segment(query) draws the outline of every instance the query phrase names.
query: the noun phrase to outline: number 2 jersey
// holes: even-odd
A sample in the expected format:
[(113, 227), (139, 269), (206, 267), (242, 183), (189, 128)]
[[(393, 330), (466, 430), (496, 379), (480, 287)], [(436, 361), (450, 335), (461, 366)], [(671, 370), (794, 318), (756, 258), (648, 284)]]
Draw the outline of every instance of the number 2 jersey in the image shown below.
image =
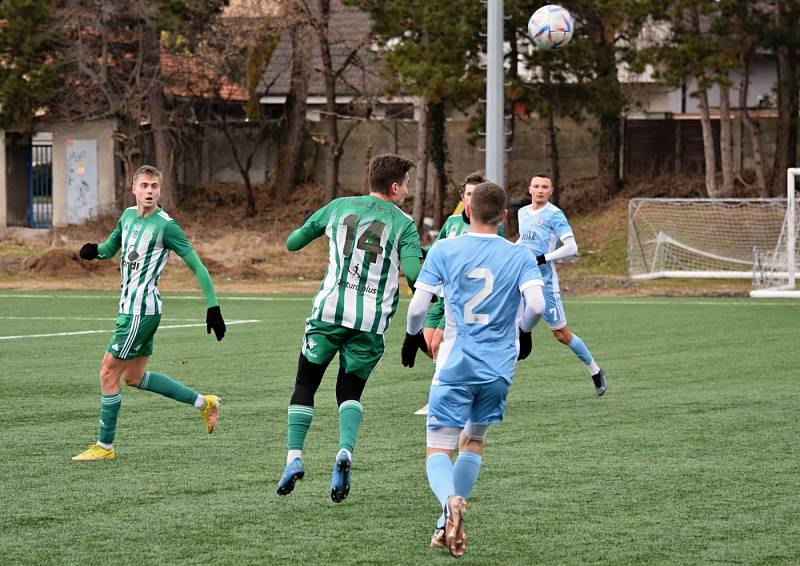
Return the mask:
[(352, 329), (381, 334), (387, 329), (399, 302), (399, 273), (401, 259), (409, 257), (421, 258), (419, 235), (412, 219), (393, 203), (370, 195), (335, 199), (312, 215), (302, 228), (315, 238), (324, 234), (329, 238), (329, 262), (319, 289), (314, 299), (310, 318), (341, 325)]
[(444, 296), (446, 324), (442, 343), (437, 356), (433, 383), (480, 384), (502, 379), (510, 383), (513, 377), (517, 354), (517, 316), (524, 288), (534, 285), (542, 285), (541, 275), (535, 259), (527, 249), (513, 244), (496, 235), (468, 233), (458, 237), (441, 240), (430, 249), (415, 287)]

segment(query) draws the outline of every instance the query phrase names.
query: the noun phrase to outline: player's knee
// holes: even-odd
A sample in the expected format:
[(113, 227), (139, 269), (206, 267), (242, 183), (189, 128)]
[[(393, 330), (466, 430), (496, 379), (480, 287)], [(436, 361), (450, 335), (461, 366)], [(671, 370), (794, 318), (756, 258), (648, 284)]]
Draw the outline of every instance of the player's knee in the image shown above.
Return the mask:
[(568, 344), (571, 339), (571, 333), (563, 328), (558, 330), (554, 330), (553, 333), (554, 337), (562, 344)]
[(138, 387), (141, 382), (143, 376), (143, 372), (137, 371), (126, 371), (123, 375), (123, 379), (128, 386), (134, 387)]
[(336, 391), (337, 404), (340, 405), (346, 401), (352, 400), (359, 401), (367, 381), (351, 373), (348, 373), (341, 367), (337, 378)]

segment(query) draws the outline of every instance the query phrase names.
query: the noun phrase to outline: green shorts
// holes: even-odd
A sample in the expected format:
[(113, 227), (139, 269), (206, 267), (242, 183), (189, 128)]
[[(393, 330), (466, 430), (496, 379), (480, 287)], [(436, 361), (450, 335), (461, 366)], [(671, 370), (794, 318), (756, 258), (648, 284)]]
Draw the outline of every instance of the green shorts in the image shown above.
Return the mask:
[(444, 320), (444, 299), (440, 296), (437, 301), (430, 307), (424, 322), (424, 328), (444, 328), (445, 325)]
[(308, 319), (301, 353), (312, 363), (323, 365), (328, 364), (338, 351), (340, 358), (340, 365), (347, 372), (366, 380), (380, 361), (384, 352), (384, 342), (383, 335), (349, 328), (336, 324), (313, 319)]
[(151, 356), (153, 349), (153, 338), (160, 323), (161, 315), (135, 315), (119, 314), (117, 318), (114, 333), (106, 349), (115, 357), (121, 359), (130, 359), (142, 356)]

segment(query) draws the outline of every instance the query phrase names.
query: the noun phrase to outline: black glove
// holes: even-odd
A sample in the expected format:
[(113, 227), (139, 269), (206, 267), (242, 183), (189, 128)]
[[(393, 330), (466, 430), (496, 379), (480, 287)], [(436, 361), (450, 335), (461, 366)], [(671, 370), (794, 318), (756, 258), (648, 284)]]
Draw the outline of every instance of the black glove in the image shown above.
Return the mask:
[(92, 260), (98, 257), (98, 244), (94, 243), (85, 243), (81, 248), (79, 252), (80, 258), (87, 260)]
[(226, 331), (226, 326), (221, 314), (220, 308), (219, 306), (216, 306), (208, 308), (206, 320), (207, 326), (207, 334), (210, 334), (212, 329), (218, 341), (222, 340)]
[(420, 349), (427, 354), (427, 346), (422, 332), (414, 335), (406, 333), (406, 335), (401, 350), (401, 356), (403, 367), (414, 367), (417, 350)]
[(519, 343), (520, 347), (517, 360), (523, 360), (527, 358), (530, 354), (532, 350), (532, 332), (525, 332), (520, 329), (519, 332)]
[(547, 260), (546, 260), (544, 255), (542, 254), (543, 255), (538, 255), (536, 256), (537, 264), (540, 265), (547, 263)]

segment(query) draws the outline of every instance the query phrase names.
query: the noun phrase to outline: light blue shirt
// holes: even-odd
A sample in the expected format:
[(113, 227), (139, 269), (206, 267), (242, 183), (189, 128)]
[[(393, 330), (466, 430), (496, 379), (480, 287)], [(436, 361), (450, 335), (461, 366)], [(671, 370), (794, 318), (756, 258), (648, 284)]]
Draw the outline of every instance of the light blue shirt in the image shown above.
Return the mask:
[[(518, 227), (520, 238), (519, 243), (532, 252), (533, 256), (542, 255), (555, 249), (566, 237), (575, 237), (565, 215), (561, 209), (551, 203), (547, 203), (544, 207), (534, 211), (531, 204), (518, 210)], [(548, 262), (540, 267), (545, 286), (545, 291), (554, 292), (560, 292), (559, 282), (554, 263)]]
[(522, 300), (522, 291), (529, 286), (543, 284), (540, 271), (533, 256), (523, 247), (515, 245), (496, 235), (469, 233), (458, 237), (440, 240), (431, 248), (416, 283), (416, 287), (444, 296), (446, 325), (442, 344), (439, 350), (433, 383), (462, 384), (480, 384), (502, 379), (512, 383), (517, 354), (517, 316)]

